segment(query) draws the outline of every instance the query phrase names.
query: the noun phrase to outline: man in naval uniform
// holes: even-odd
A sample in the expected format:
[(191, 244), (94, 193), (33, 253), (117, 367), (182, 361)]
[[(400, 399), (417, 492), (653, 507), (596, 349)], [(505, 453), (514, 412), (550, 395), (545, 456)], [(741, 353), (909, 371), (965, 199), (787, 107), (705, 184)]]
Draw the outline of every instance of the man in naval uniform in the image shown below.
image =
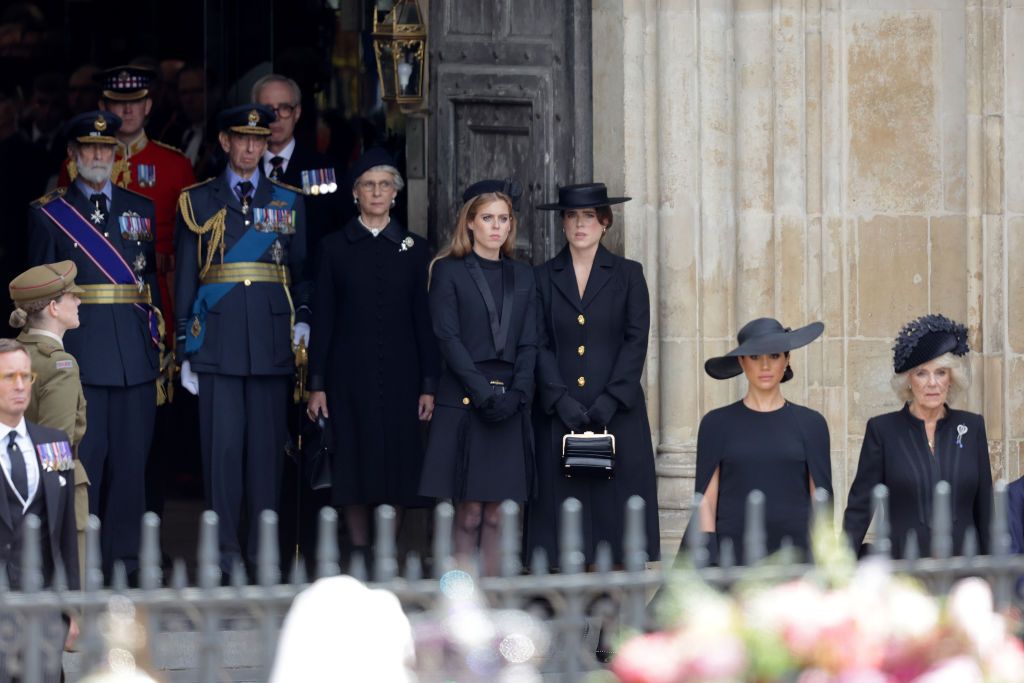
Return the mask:
[(217, 177), (186, 190), (180, 199), (177, 232), (177, 276), (175, 298), (179, 337), (176, 347), (181, 364), (182, 387), (199, 397), (200, 435), (207, 506), (219, 515), (222, 570), (231, 571), (239, 558), (256, 567), (259, 513), (277, 509), (281, 468), (287, 436), (286, 411), (290, 396), (294, 361), (293, 344), (308, 340), (310, 287), (306, 274), (306, 232), (304, 203), (301, 191), (260, 175), (259, 163), (267, 143), (274, 112), (256, 104), (227, 109), (219, 114), (219, 143), (229, 159), (226, 169)]
[(123, 563), (131, 578), (137, 570), (141, 516), (145, 512), (144, 473), (152, 438), (164, 335), (155, 273), (153, 204), (149, 199), (111, 183), (120, 118), (103, 110), (76, 115), (67, 125), (68, 153), (79, 173), (68, 189), (59, 188), (34, 202), (30, 211), (29, 260), (34, 265), (69, 260), (76, 264), (81, 295), (80, 327), (66, 332), (65, 348), (79, 363), (89, 426), (77, 452), (90, 478), (90, 512), (99, 516), (102, 524), (101, 542), (104, 572), (109, 576), (115, 560)]

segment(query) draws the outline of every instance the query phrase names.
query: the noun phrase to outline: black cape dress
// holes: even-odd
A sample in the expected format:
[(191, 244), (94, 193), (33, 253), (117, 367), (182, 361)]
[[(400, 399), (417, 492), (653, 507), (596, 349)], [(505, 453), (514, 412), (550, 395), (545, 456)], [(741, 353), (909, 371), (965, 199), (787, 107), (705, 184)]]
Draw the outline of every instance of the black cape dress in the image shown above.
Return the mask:
[[(701, 421), (698, 434), (695, 491), (703, 495), (715, 471), (719, 467), (719, 489), (716, 518), (716, 531), (719, 550), (726, 539), (731, 541), (736, 561), (742, 563), (747, 496), (754, 490), (760, 490), (765, 496), (766, 549), (769, 554), (779, 549), (786, 538), (796, 549), (809, 549), (809, 525), (812, 508), (809, 485), (812, 479), (816, 488), (832, 492), (829, 430), (824, 417), (817, 411), (789, 402), (776, 411), (761, 412), (750, 409), (742, 401), (708, 412)], [(694, 509), (690, 525), (698, 523), (699, 513)]]

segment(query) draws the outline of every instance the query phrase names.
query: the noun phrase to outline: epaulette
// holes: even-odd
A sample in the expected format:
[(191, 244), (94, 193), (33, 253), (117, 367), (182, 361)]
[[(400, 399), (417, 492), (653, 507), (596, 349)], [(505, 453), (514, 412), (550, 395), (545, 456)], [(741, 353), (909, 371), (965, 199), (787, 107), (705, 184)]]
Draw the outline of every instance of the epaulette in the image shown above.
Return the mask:
[(201, 186), (213, 181), (216, 177), (212, 177), (207, 179), (182, 188), (181, 192), (189, 191), (190, 190)]
[(52, 340), (47, 339), (39, 341), (36, 345), (39, 352), (48, 357), (53, 356), (55, 352), (64, 351), (63, 347)]
[(157, 140), (152, 140), (151, 138), (150, 142), (154, 143), (159, 146), (167, 149), (177, 153), (184, 156), (182, 150), (176, 147)]
[(286, 189), (290, 190), (299, 194), (303, 194), (303, 191), (299, 188), (275, 179), (269, 179), (272, 183), (280, 186)]
[(40, 207), (64, 195), (67, 188), (58, 187), (31, 202), (31, 207)]

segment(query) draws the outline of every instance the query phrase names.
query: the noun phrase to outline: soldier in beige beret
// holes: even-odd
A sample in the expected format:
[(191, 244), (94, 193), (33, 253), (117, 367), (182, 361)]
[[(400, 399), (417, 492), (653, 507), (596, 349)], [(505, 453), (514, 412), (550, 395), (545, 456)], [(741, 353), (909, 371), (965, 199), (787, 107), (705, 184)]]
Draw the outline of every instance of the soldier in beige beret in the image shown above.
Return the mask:
[(11, 327), (24, 328), (17, 339), (27, 348), (37, 379), (32, 387), (32, 397), (24, 416), (28, 421), (64, 431), (69, 437), (75, 456), (75, 512), (78, 541), (80, 576), (84, 577), (85, 547), (85, 530), (88, 519), (88, 476), (77, 456), (78, 446), (86, 430), (86, 404), (81, 384), (78, 364), (73, 356), (65, 351), (62, 339), (67, 330), (79, 327), (79, 294), (84, 291), (74, 283), (78, 269), (72, 260), (32, 267), (10, 282), (9, 293), (16, 307), (9, 320)]

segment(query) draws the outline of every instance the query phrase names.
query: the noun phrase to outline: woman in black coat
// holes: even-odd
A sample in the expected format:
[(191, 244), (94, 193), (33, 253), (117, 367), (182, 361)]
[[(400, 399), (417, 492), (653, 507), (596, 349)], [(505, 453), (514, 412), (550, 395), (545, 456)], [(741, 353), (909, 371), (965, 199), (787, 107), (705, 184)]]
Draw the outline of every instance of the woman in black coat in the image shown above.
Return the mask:
[(455, 551), (468, 558), (480, 550), (485, 573), (494, 574), (498, 568), (498, 507), (505, 498), (523, 503), (532, 492), (533, 460), (529, 407), (533, 397), (536, 344), (535, 282), (531, 266), (511, 259), (515, 242), (515, 220), (506, 182), (481, 180), (466, 191), (450, 246), (433, 262), (429, 297), (433, 326), (444, 361), (419, 493), (456, 502)]
[(952, 510), (953, 554), (961, 554), (967, 530), (972, 529), (980, 552), (988, 552), (993, 499), (993, 489), (985, 422), (981, 415), (951, 408), (949, 404), (968, 390), (969, 378), (963, 358), (969, 350), (966, 327), (940, 315), (930, 314), (908, 323), (900, 332), (894, 348), (892, 387), (904, 404), (901, 410), (870, 418), (867, 424), (856, 475), (849, 496), (842, 526), (856, 549), (860, 549), (872, 517), (872, 490), (880, 483), (889, 488), (889, 522), (893, 557), (903, 557), (909, 533), (913, 532), (921, 555), (930, 555), (934, 489), (940, 481), (947, 481), (951, 490)]
[(360, 215), (321, 242), (310, 350), (308, 415), (315, 420), (318, 413), (326, 416), (334, 438), (332, 504), (342, 508), (352, 543), (358, 548), (369, 544), (369, 516), (374, 506), (388, 504), (401, 508), (429, 503), (416, 494), (422, 460), (420, 421), (431, 420), (439, 371), (439, 356), (430, 323), (427, 293), (428, 246), (422, 238), (411, 234), (388, 214), (403, 183), (391, 157), (381, 149), (369, 149), (352, 170), (353, 192)]
[[(577, 497), (583, 504), (584, 551), (588, 564), (594, 561), (597, 544), (605, 540), (611, 547), (614, 561), (621, 564), (626, 500), (637, 494), (644, 499), (648, 559), (659, 560), (660, 549), (655, 467), (649, 422), (641, 379), (647, 352), (650, 319), (648, 290), (640, 264), (612, 254), (599, 243), (614, 220), (609, 206), (629, 199), (609, 197), (603, 183), (561, 187), (558, 203), (537, 207), (562, 211), (562, 224), (568, 244), (558, 255), (536, 269), (539, 297), (536, 433), (538, 473), (538, 496), (528, 507), (525, 543), (528, 553), (543, 547), (550, 561), (557, 562), (560, 506), (566, 497)], [(562, 437), (571, 430), (605, 430), (616, 437), (614, 478), (565, 478), (561, 463)]]

